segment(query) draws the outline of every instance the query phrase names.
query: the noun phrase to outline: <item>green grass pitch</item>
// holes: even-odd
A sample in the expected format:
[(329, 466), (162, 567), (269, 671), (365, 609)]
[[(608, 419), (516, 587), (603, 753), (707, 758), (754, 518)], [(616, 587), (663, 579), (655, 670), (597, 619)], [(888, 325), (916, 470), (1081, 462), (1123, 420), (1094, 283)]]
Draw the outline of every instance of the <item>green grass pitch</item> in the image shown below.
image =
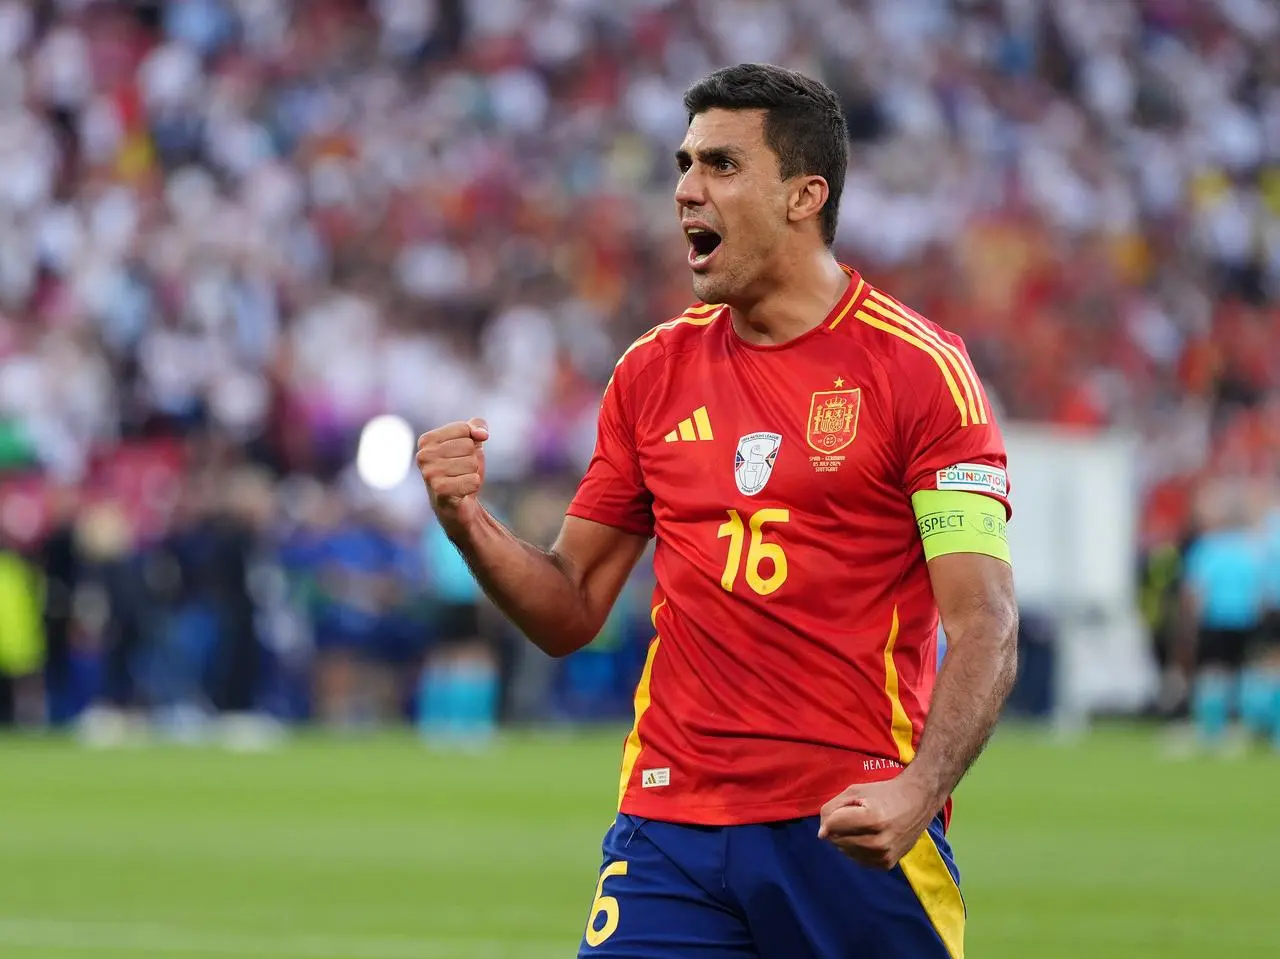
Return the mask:
[[(265, 755), (232, 755), (214, 749), (162, 747), (88, 753), (70, 742), (40, 739), (0, 740), (0, 955), (8, 959), (237, 959), (548, 959), (573, 956), (594, 890), (599, 841), (611, 818), (622, 731), (508, 739), (480, 756), (429, 752), (407, 736), (341, 740), (307, 737)], [(1280, 756), (1167, 762), (1150, 732), (1116, 729), (1094, 732), (1078, 745), (1058, 746), (1029, 731), (1002, 730), (959, 794), (952, 833), (969, 908), (969, 959), (1280, 957)]]

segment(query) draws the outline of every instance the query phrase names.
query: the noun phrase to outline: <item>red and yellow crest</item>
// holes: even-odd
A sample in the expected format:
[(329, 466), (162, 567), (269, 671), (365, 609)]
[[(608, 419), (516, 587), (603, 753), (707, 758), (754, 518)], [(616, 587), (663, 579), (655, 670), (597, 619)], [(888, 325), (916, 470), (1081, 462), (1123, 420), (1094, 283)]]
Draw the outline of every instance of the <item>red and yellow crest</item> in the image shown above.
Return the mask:
[(847, 447), (856, 437), (861, 401), (860, 387), (846, 390), (821, 391), (813, 393), (808, 419), (807, 441), (811, 448), (821, 453), (830, 454)]

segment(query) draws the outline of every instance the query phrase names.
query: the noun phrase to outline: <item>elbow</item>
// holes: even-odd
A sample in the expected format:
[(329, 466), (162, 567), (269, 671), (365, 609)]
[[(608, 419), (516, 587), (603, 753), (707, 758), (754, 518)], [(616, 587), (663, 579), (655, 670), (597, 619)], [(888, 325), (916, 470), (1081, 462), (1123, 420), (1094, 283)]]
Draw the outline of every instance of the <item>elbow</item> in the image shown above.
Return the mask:
[(588, 586), (579, 570), (574, 567), (566, 556), (553, 549), (546, 554), (571, 588), (564, 601), (560, 604), (549, 630), (534, 640), (553, 659), (563, 659), (591, 644), (603, 629), (609, 610), (608, 606), (602, 610), (592, 603)]
[(591, 643), (591, 638), (584, 639), (576, 636), (567, 636), (563, 634), (559, 634), (548, 642), (542, 642), (538, 643), (545, 653), (553, 659), (564, 659), (583, 648)]
[(566, 618), (566, 621), (556, 624), (552, 631), (536, 636), (528, 637), (552, 659), (563, 659), (589, 645), (598, 635), (603, 625), (593, 626), (588, 623), (573, 623)]

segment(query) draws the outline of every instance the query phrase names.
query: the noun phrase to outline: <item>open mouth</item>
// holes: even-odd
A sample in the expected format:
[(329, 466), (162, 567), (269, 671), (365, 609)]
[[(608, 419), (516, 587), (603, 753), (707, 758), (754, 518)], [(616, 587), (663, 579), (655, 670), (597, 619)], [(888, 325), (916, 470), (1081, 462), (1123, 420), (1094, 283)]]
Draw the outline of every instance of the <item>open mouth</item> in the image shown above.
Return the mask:
[(686, 233), (690, 246), (688, 259), (691, 266), (697, 267), (705, 265), (711, 258), (720, 246), (722, 241), (721, 236), (713, 231), (695, 227), (688, 229)]

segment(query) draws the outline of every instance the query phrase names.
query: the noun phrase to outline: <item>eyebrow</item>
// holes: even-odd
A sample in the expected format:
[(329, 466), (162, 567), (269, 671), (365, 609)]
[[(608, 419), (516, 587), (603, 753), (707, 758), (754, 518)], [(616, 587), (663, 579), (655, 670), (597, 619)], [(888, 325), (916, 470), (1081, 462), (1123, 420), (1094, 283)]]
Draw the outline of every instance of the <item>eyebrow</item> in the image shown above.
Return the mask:
[[(698, 161), (705, 163), (712, 163), (722, 159), (726, 159), (740, 164), (746, 155), (739, 148), (727, 145), (703, 148), (696, 151)], [(674, 154), (677, 162), (690, 162), (692, 158), (689, 150), (681, 148)]]

